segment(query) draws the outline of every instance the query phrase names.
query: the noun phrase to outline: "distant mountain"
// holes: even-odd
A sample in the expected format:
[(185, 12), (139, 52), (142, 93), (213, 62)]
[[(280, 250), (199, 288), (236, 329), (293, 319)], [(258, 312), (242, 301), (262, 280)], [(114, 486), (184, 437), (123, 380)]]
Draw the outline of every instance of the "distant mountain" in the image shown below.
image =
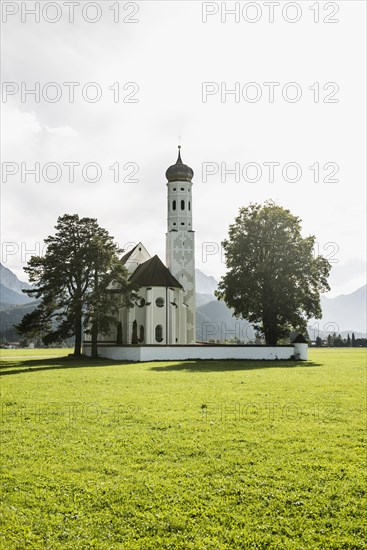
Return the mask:
[(7, 268), (2, 264), (0, 262), (0, 280), (1, 284), (7, 288), (16, 292), (22, 295), (22, 289), (30, 289), (33, 287), (29, 283), (21, 281), (18, 278), (11, 270)]
[(197, 308), (210, 302), (214, 300), (216, 300), (215, 296), (211, 294), (202, 294), (196, 293), (196, 306)]
[(28, 283), (20, 281), (13, 272), (0, 263), (0, 308), (2, 309), (23, 304), (28, 304), (35, 300), (22, 292), (22, 289), (30, 289), (33, 287)]
[(14, 306), (29, 303), (34, 300), (25, 294), (20, 294), (6, 287), (2, 284), (0, 284), (0, 309), (5, 309)]
[(213, 276), (208, 276), (198, 269), (196, 269), (195, 272), (196, 298), (196, 306), (197, 308), (210, 302), (210, 301), (217, 300), (213, 292), (218, 288), (218, 283)]
[(246, 321), (235, 319), (232, 315), (232, 310), (226, 306), (223, 302), (216, 299), (214, 292), (218, 288), (218, 283), (214, 277), (206, 275), (198, 269), (195, 270), (196, 280), (196, 319), (197, 329), (196, 333), (198, 341), (219, 340), (228, 340), (236, 337), (242, 340), (251, 340), (255, 339), (255, 332), (252, 326)]
[(16, 331), (13, 324), (19, 324), (25, 314), (30, 313), (35, 309), (39, 301), (34, 301), (26, 305), (22, 305), (13, 307), (7, 309), (3, 309), (0, 313), (0, 336), (7, 341), (17, 341), (20, 339), (20, 335)]
[(338, 296), (334, 298), (321, 297), (321, 302), (323, 314), (321, 321), (318, 321), (321, 329), (325, 330), (325, 325), (329, 323), (335, 323), (338, 327), (334, 332), (351, 331), (358, 331), (365, 334), (367, 331), (367, 321), (366, 317), (367, 301), (367, 284), (350, 294)]
[(208, 276), (198, 269), (195, 269), (195, 275), (196, 293), (201, 294), (212, 295), (214, 298), (214, 291), (218, 288), (218, 283), (213, 276)]
[(227, 307), (222, 301), (213, 300), (208, 303), (197, 308), (196, 313), (197, 336), (198, 341), (207, 341), (212, 339), (217, 340), (228, 340), (236, 337), (245, 341), (255, 339), (255, 332), (251, 324), (246, 321), (235, 319), (232, 315), (232, 310)]

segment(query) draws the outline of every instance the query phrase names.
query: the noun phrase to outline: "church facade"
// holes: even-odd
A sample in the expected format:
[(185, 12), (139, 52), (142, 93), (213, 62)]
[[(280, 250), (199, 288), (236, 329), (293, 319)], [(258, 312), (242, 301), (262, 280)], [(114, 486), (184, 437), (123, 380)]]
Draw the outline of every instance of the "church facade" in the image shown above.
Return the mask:
[[(180, 146), (177, 161), (166, 170), (167, 188), (167, 222), (166, 245), (166, 266), (157, 255), (152, 257), (141, 242), (125, 254), (121, 259), (128, 272), (130, 281), (138, 287), (138, 298), (132, 307), (124, 307), (122, 295), (116, 325), (108, 335), (99, 337), (98, 348), (101, 356), (112, 360), (137, 362), (146, 361), (217, 360), (269, 360), (308, 359), (308, 346), (304, 339), (285, 346), (222, 345), (196, 341), (195, 266), (195, 236), (193, 224), (192, 180), (194, 175), (193, 170), (182, 162)], [(91, 356), (91, 347), (90, 336), (86, 335), (83, 345), (83, 353), (87, 356)]]
[(166, 266), (157, 255), (152, 257), (141, 242), (125, 254), (121, 260), (129, 272), (129, 280), (139, 287), (139, 298), (133, 307), (120, 307), (117, 320), (119, 328), (107, 336), (98, 338), (100, 342), (112, 341), (123, 344), (156, 345), (180, 345), (195, 344), (196, 338), (195, 305), (195, 237), (193, 226), (192, 179), (194, 175), (193, 170), (182, 162), (180, 146), (176, 163), (169, 167), (166, 172), (167, 184), (167, 222), (166, 245)]

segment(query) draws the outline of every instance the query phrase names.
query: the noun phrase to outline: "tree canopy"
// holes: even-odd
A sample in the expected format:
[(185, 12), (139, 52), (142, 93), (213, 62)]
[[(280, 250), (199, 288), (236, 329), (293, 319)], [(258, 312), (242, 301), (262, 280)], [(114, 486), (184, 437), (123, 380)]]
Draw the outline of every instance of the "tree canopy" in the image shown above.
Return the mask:
[(70, 215), (66, 214), (58, 218), (54, 235), (45, 238), (47, 249), (44, 256), (33, 256), (24, 269), (28, 274), (30, 282), (36, 284), (34, 289), (25, 291), (28, 295), (41, 298), (41, 302), (33, 312), (25, 316), (16, 329), (23, 334), (31, 334), (42, 332), (45, 344), (75, 335), (74, 354), (81, 355), (83, 324), (92, 336), (92, 354), (97, 355), (97, 333), (107, 333), (115, 321), (115, 313), (122, 304), (116, 298), (116, 294), (123, 296), (126, 304), (130, 304), (136, 288), (128, 282), (126, 269), (119, 260), (120, 251), (106, 230), (100, 227), (95, 218), (79, 218), (78, 214)]
[(327, 280), (331, 267), (328, 261), (323, 257), (314, 255), (315, 236), (303, 238), (301, 234), (301, 220), (289, 211), (271, 201), (262, 204), (254, 204), (241, 208), (234, 224), (230, 225), (228, 238), (223, 242), (227, 269), (226, 275), (221, 279), (216, 296), (234, 310), (234, 316), (250, 321), (259, 333), (263, 334), (267, 345), (274, 345), (282, 338), (288, 336), (291, 330), (305, 331), (309, 318), (321, 318), (320, 293), (330, 290)]

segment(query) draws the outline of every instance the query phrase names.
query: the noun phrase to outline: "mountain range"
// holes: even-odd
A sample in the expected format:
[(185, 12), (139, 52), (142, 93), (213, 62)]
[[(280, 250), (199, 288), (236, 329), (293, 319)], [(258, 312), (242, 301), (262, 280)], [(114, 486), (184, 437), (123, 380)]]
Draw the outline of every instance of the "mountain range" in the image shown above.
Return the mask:
[(5, 309), (17, 305), (28, 304), (34, 300), (22, 292), (22, 289), (30, 289), (33, 287), (28, 283), (20, 281), (13, 272), (0, 263), (0, 310)]
[[(196, 299), (197, 341), (230, 339), (236, 337), (242, 340), (255, 340), (255, 332), (251, 324), (246, 321), (235, 319), (232, 315), (232, 310), (226, 306), (223, 302), (216, 299), (214, 293), (218, 286), (218, 282), (214, 278), (196, 269)], [(331, 298), (321, 295), (321, 301), (323, 316), (321, 320), (311, 320), (308, 328), (310, 339), (315, 339), (318, 335), (324, 338), (331, 332), (340, 333), (343, 337), (354, 332), (357, 338), (365, 337), (367, 332), (366, 321), (367, 284), (352, 293)], [(0, 310), (1, 320), (0, 331), (4, 336), (5, 332), (8, 338), (18, 339), (12, 325), (20, 322), (24, 314), (33, 310), (38, 302), (22, 293), (22, 289), (29, 289), (33, 287), (28, 283), (20, 281), (12, 271), (0, 264)]]

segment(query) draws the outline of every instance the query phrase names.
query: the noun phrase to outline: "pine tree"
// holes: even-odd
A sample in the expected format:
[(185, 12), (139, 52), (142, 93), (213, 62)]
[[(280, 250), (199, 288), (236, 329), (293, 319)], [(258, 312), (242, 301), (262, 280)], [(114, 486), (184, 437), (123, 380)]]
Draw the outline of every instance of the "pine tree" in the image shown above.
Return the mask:
[(23, 291), (30, 296), (42, 299), (39, 305), (32, 313), (25, 316), (17, 327), (18, 332), (27, 335), (43, 330), (45, 343), (51, 343), (75, 335), (74, 355), (81, 355), (83, 324), (92, 335), (92, 355), (97, 356), (97, 341), (98, 333), (106, 333), (114, 321), (114, 315), (120, 305), (115, 294), (126, 296), (127, 304), (133, 295), (134, 289), (128, 282), (126, 269), (119, 261), (118, 255), (120, 251), (107, 231), (99, 226), (95, 218), (80, 218), (76, 215), (62, 215), (57, 221), (55, 234), (44, 239), (47, 249), (44, 256), (33, 256), (24, 269), (29, 276), (30, 281), (35, 284), (35, 289)]
[(320, 336), (317, 336), (316, 339), (316, 345), (317, 347), (321, 347), (322, 345), (322, 340)]

